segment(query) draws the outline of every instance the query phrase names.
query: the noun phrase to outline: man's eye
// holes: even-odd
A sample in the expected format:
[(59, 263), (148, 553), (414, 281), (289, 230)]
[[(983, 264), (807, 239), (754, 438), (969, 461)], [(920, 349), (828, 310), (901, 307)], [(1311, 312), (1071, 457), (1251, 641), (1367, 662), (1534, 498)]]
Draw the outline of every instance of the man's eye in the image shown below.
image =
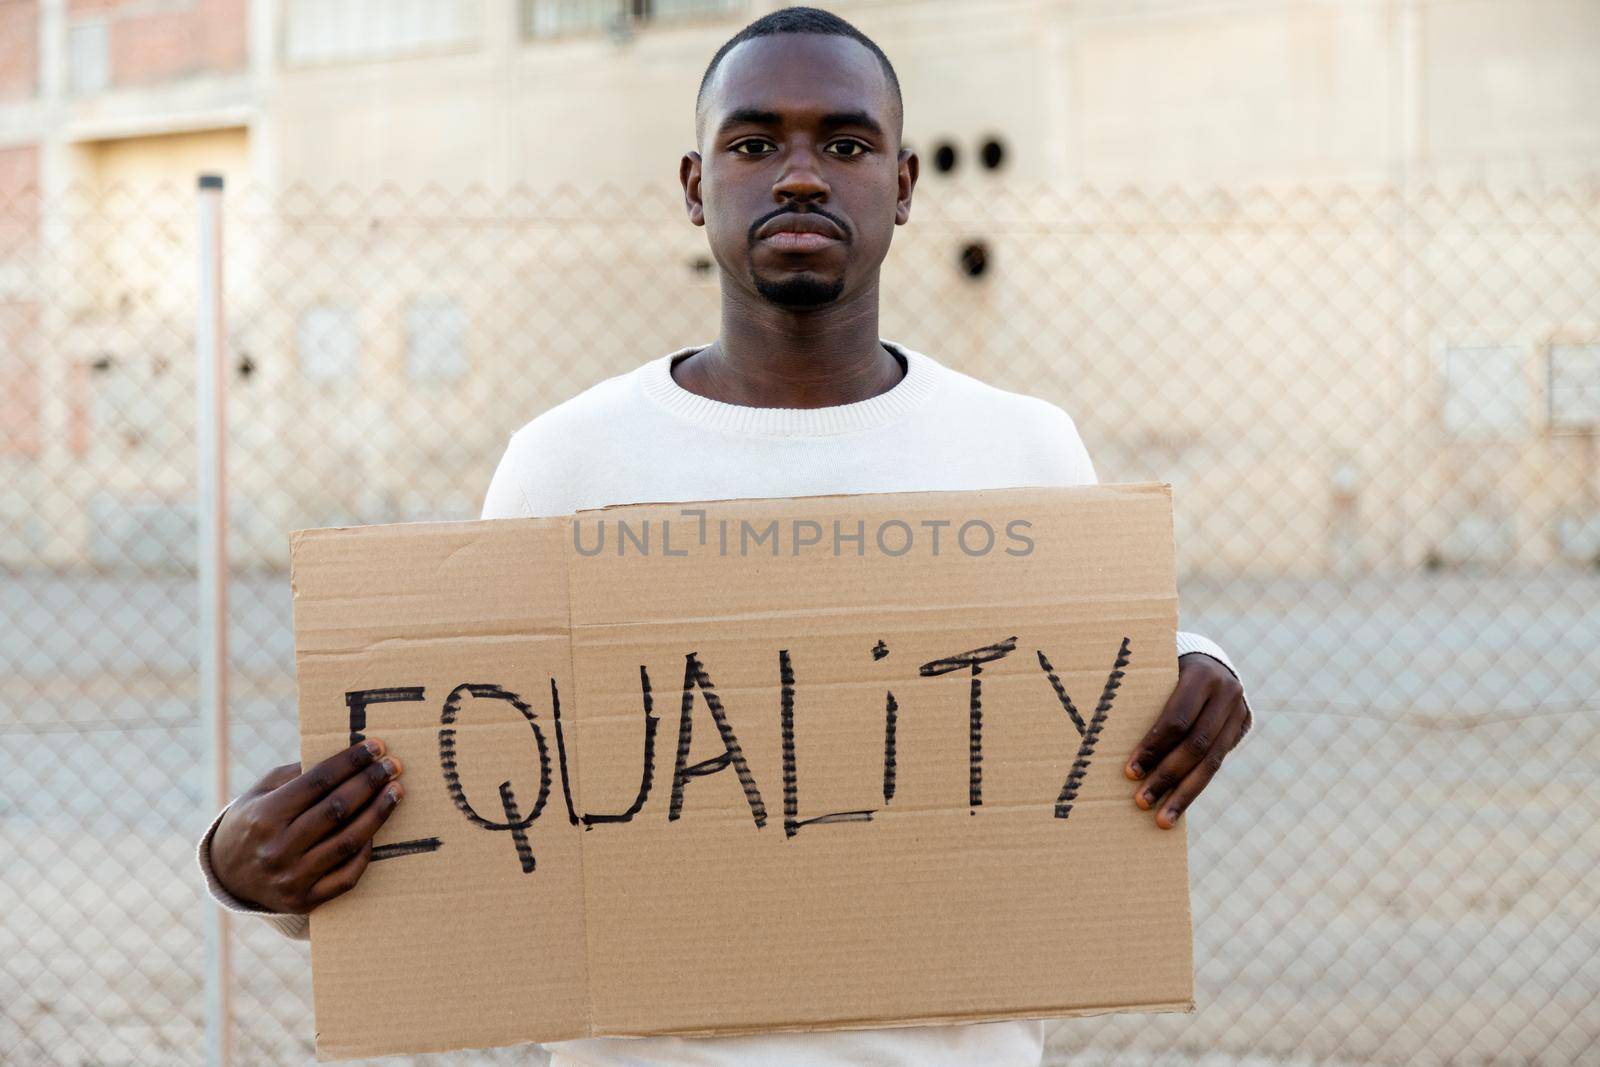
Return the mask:
[(858, 141), (838, 141), (829, 146), (837, 150), (851, 149), (847, 152), (841, 151), (835, 151), (845, 158), (854, 158), (867, 152), (867, 146)]
[(746, 140), (731, 146), (731, 151), (737, 154), (743, 154), (750, 155), (761, 154), (760, 151), (745, 151), (745, 149), (755, 149), (763, 151), (768, 147), (768, 143), (760, 140)]

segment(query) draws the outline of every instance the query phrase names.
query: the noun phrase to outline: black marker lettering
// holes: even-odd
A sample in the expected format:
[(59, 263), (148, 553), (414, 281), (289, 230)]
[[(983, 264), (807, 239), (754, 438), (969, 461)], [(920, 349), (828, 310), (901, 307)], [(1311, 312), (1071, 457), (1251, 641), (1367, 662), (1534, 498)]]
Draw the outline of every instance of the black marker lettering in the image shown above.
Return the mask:
[(369, 862), (376, 862), (405, 855), (426, 853), (436, 851), (442, 847), (442, 841), (436, 837), (419, 839), (382, 845), (373, 845)]
[(969, 697), (969, 807), (975, 808), (982, 805), (982, 747), (981, 664), (999, 659), (1014, 650), (1017, 638), (1013, 636), (998, 643), (926, 663), (919, 670), (923, 677), (935, 676), (967, 668), (971, 671)]
[(1080, 736), (1084, 735), (1087, 729), (1086, 725), (1049, 661), (1042, 650), (1037, 650), (1037, 656), (1041, 667), (1045, 672), (1059, 701), (1075, 726)]
[[(353, 746), (365, 740), (368, 705), (380, 703), (422, 701), (425, 697), (425, 687), (398, 687), (351, 691), (344, 694), (349, 714), (349, 743)], [(382, 846), (374, 846), (371, 857), (373, 861), (436, 850), (441, 845), (437, 838), (396, 842)]]
[(1068, 818), (1079, 788), (1086, 773), (1100, 733), (1130, 661), (1130, 639), (1124, 636), (1112, 670), (1108, 676), (1099, 702), (1085, 730), (1075, 759), (1056, 803), (1055, 817), (1064, 820)]
[(891, 691), (886, 691), (884, 764), (883, 771), (883, 794), (885, 806), (891, 801), (895, 793), (896, 781), (896, 746), (897, 704)]
[[(886, 691), (885, 713), (883, 784), (883, 792), (884, 802), (886, 807), (894, 796), (896, 784), (897, 756), (897, 740), (896, 735), (898, 706), (892, 691)], [(889, 653), (889, 648), (881, 638), (872, 648), (872, 654), (875, 661), (885, 658)]]
[(852, 821), (871, 821), (872, 810), (864, 810), (832, 813), (803, 820), (798, 819), (798, 794), (794, 731), (794, 674), (788, 651), (779, 650), (780, 679), (780, 718), (783, 768), (784, 824), (786, 837), (793, 838), (802, 826)]
[[(669, 807), (669, 821), (677, 820), (681, 814), (684, 786), (689, 778), (708, 775), (723, 770), (731, 764), (735, 769), (758, 829), (764, 825), (767, 817), (764, 803), (711, 681), (694, 652), (686, 654), (686, 663), (682, 694), (679, 736), (672, 791)], [(690, 766), (686, 765), (691, 743), (694, 690), (696, 686), (700, 689), (720, 733), (725, 751), (717, 756)]]
[[(452, 690), (441, 714), (441, 727), (438, 732), (441, 767), (449, 794), (458, 809), (473, 824), (490, 831), (511, 831), (525, 873), (533, 870), (531, 849), (524, 855), (527, 841), (525, 833), (518, 836), (517, 831), (523, 831), (539, 817), (548, 798), (551, 776), (547, 745), (530, 707), (516, 695), (497, 685), (463, 684)], [(524, 817), (516, 813), (509, 781), (500, 785), (502, 805), (508, 821), (500, 823), (483, 818), (473, 807), (464, 793), (456, 760), (455, 723), (458, 716), (461, 699), (466, 692), (475, 697), (504, 700), (517, 709), (529, 723), (535, 738), (540, 763), (540, 784), (536, 800), (530, 813)]]
[(553, 676), (550, 681), (552, 714), (556, 735), (559, 767), (565, 804), (571, 825), (579, 825), (579, 818), (575, 810), (571, 792), (567, 753), (564, 738), (564, 730), (561, 719), (558, 689), (556, 680)]
[(345, 698), (349, 714), (349, 743), (352, 747), (365, 739), (367, 709), (370, 704), (393, 702), (420, 701), (424, 699), (424, 687), (399, 687), (352, 691), (346, 692)]
[(653, 700), (648, 673), (645, 665), (640, 665), (640, 674), (645, 718), (644, 761), (640, 788), (632, 805), (625, 811), (619, 814), (583, 814), (582, 819), (585, 828), (599, 824), (628, 822), (644, 807), (653, 783), (654, 746), (659, 719), (653, 715)]
[(533, 873), (536, 868), (536, 862), (526, 832), (526, 824), (520, 821), (519, 815), (510, 782), (505, 780), (499, 787), (502, 806), (522, 869), (524, 873)]

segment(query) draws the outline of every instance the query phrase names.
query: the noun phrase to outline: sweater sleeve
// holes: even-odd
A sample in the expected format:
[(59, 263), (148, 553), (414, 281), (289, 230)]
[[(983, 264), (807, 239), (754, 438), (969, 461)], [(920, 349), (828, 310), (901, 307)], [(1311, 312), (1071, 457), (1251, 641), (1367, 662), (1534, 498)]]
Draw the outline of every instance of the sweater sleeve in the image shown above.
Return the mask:
[(511, 437), (491, 479), (480, 515), (480, 519), (522, 518), (531, 517), (535, 514), (524, 487), (526, 462), (524, 452), (522, 432)]
[(216, 903), (231, 912), (259, 917), (284, 937), (299, 940), (309, 940), (309, 921), (305, 915), (270, 912), (235, 898), (223, 887), (215, 875), (210, 856), (212, 837), (228, 809), (224, 808), (211, 823), (198, 843), (196, 855), (199, 867), (210, 895)]
[[(1238, 680), (1243, 688), (1243, 681), (1233, 663), (1216, 643), (1201, 635), (1178, 630), (1177, 637), (1177, 653), (1180, 660), (1185, 656), (1193, 654), (1207, 655), (1217, 660)], [(1241, 697), (1244, 703), (1246, 713), (1245, 730), (1246, 735), (1253, 724), (1253, 714), (1247, 692), (1242, 692)]]

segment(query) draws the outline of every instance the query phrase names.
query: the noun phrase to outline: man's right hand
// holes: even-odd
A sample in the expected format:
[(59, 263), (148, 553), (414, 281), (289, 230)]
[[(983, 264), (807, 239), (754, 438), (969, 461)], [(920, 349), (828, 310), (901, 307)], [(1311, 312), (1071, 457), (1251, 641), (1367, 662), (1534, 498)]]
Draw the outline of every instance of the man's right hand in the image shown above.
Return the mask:
[(327, 759), (302, 774), (298, 763), (281, 766), (270, 772), (232, 803), (211, 839), (210, 862), (218, 881), (236, 899), (274, 912), (304, 914), (354, 887), (370, 861), (372, 837), (403, 797), (403, 787), (395, 780), (403, 770), (397, 758), (385, 755), (382, 741), (369, 739)]

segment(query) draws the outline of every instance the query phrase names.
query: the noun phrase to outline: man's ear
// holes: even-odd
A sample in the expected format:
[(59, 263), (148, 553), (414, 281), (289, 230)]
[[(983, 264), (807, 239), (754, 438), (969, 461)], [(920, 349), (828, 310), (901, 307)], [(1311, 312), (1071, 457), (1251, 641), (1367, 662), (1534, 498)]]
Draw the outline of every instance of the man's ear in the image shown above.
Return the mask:
[(897, 183), (898, 189), (895, 219), (896, 225), (905, 225), (909, 218), (913, 192), (919, 173), (919, 160), (915, 153), (909, 149), (902, 149), (899, 154)]
[(705, 222), (703, 203), (701, 196), (701, 155), (695, 151), (690, 151), (683, 156), (680, 165), (680, 181), (683, 187), (687, 211), (691, 223), (697, 226), (703, 226)]

